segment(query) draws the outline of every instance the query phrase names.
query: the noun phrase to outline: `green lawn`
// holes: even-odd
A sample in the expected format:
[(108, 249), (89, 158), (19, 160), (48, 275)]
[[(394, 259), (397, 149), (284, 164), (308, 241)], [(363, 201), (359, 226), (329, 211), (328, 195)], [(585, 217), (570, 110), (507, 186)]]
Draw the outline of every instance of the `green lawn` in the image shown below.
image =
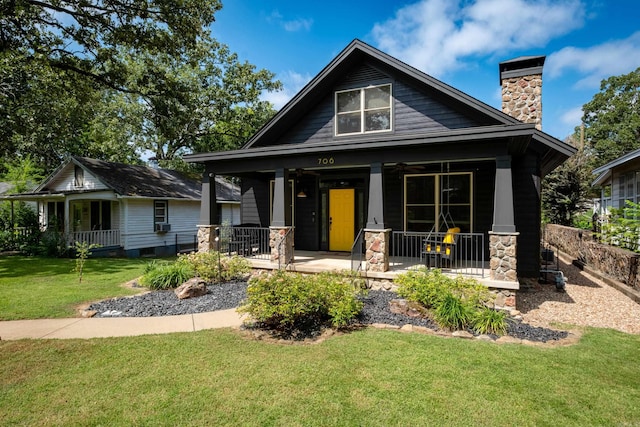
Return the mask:
[(637, 361), (640, 337), (607, 330), (588, 330), (578, 345), (556, 348), (540, 348), (521, 345), (504, 345), (382, 330), (367, 329), (332, 338), (316, 345), (290, 345), (269, 343), (243, 338), (238, 331), (224, 330), (111, 339), (0, 341), (0, 419), (3, 425), (85, 426), (96, 425), (123, 426), (226, 426), (472, 426), (543, 426), (640, 425), (640, 378)]
[(0, 320), (73, 317), (77, 315), (73, 308), (80, 304), (117, 296), (130, 295), (140, 291), (122, 288), (121, 284), (140, 276), (147, 261), (139, 259), (99, 258), (88, 259), (85, 264), (82, 284), (78, 280), (78, 274), (74, 271), (76, 259), (15, 256), (1, 256), (0, 261)]

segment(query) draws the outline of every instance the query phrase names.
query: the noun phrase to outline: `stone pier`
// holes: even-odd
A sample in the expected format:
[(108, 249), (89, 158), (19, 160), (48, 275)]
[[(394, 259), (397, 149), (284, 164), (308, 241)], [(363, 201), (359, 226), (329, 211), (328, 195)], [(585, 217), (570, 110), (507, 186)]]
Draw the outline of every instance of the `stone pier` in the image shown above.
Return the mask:
[(493, 280), (508, 281), (517, 281), (517, 237), (519, 233), (511, 233), (489, 232), (490, 269), (490, 277)]
[(270, 236), (269, 243), (271, 252), (270, 261), (273, 263), (279, 263), (281, 267), (286, 267), (287, 264), (293, 262), (294, 252), (294, 228), (289, 226), (282, 227), (270, 226)]
[(389, 268), (389, 241), (391, 234), (391, 229), (377, 230), (365, 229), (365, 242), (366, 254), (365, 252), (366, 267), (367, 271), (378, 272), (386, 272)]

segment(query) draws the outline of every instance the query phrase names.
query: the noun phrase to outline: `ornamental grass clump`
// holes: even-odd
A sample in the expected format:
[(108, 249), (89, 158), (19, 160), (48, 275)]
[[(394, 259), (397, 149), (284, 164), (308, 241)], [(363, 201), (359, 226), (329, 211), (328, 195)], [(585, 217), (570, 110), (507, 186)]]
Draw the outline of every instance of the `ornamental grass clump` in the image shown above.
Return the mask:
[(349, 274), (327, 272), (315, 275), (305, 275), (282, 271), (271, 273), (264, 273), (254, 277), (249, 281), (246, 304), (240, 307), (239, 311), (250, 315), (260, 327), (277, 331), (285, 335), (295, 335), (299, 332), (307, 332), (316, 331), (327, 325), (340, 328), (348, 325), (362, 310), (363, 304), (357, 297), (361, 290), (357, 281)]
[(162, 290), (171, 289), (176, 287), (193, 277), (194, 277), (194, 270), (189, 264), (181, 262), (160, 262), (154, 261), (146, 267), (143, 275), (139, 281), (142, 285), (154, 290)]

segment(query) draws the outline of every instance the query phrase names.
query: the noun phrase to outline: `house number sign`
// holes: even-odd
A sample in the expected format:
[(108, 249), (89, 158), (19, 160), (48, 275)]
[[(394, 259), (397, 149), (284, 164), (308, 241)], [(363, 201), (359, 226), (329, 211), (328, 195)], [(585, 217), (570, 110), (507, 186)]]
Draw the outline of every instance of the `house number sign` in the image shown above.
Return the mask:
[(318, 165), (333, 165), (335, 162), (334, 158), (332, 157), (319, 157), (318, 160)]

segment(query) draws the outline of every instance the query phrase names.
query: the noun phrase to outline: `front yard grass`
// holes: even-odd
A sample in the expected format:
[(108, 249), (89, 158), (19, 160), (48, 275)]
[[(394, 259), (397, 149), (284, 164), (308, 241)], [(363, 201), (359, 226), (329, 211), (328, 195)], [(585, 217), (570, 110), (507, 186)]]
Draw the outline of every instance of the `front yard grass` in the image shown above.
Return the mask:
[(488, 343), (384, 330), (366, 329), (335, 337), (314, 345), (284, 345), (246, 339), (238, 331), (216, 330), (164, 335), (84, 340), (40, 340), (0, 341), (0, 416), (3, 425), (46, 425), (50, 426), (99, 425), (199, 426), (203, 425), (300, 426), (483, 426), (535, 426), (638, 425), (640, 421), (640, 379), (637, 362), (640, 337), (602, 329), (588, 329), (578, 345), (546, 348)]
[(74, 271), (76, 259), (68, 258), (54, 258), (15, 256), (1, 256), (0, 261), (0, 320), (7, 320), (74, 317), (78, 314), (73, 310), (77, 305), (117, 296), (131, 295), (140, 292), (120, 285), (142, 275), (147, 260), (116, 258), (92, 258), (87, 260), (84, 270), (82, 284), (78, 280), (78, 273)]

